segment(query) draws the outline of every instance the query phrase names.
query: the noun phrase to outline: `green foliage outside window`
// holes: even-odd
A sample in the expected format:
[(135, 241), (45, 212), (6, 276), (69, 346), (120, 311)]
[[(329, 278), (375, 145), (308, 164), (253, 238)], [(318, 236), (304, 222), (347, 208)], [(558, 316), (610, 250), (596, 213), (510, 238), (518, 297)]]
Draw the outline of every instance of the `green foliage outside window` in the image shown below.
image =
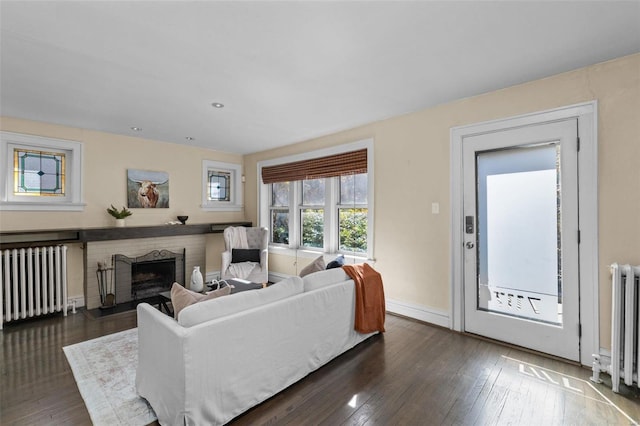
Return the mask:
[[(341, 176), (339, 182), (339, 206), (338, 210), (339, 228), (339, 250), (344, 252), (367, 253), (367, 219), (368, 211), (366, 207), (355, 208), (355, 204), (367, 204), (367, 173), (362, 174)], [(311, 179), (302, 181), (300, 219), (301, 224), (299, 245), (303, 247), (324, 248), (325, 220), (324, 214), (325, 192), (325, 179)], [(291, 186), (290, 182), (272, 183), (271, 190), (270, 212), (271, 216), (271, 243), (289, 245), (289, 207)], [(353, 204), (352, 208), (345, 207)]]
[[(349, 251), (359, 253), (367, 253), (367, 209), (340, 209), (339, 215), (340, 219), (339, 244), (340, 251)], [(304, 246), (323, 248), (324, 226), (324, 215), (322, 210), (313, 210), (307, 209), (302, 216), (302, 241)]]
[(339, 249), (342, 251), (349, 251), (363, 253), (367, 253), (367, 209), (361, 208), (339, 209)]
[(322, 248), (324, 245), (324, 210), (320, 209), (306, 209), (302, 211), (302, 245), (306, 247)]
[(280, 244), (289, 244), (289, 215), (288, 210), (273, 210), (272, 213), (272, 242)]

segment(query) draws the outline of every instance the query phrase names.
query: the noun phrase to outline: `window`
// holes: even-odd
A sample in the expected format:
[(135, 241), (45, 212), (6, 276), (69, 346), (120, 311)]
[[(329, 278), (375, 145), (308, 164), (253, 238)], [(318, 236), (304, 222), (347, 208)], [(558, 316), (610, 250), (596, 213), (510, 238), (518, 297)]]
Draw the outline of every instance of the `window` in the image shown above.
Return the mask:
[(207, 160), (203, 160), (203, 194), (202, 209), (208, 211), (239, 211), (243, 209), (242, 171), (241, 165)]
[(41, 196), (45, 195), (56, 196), (65, 196), (65, 160), (66, 156), (65, 152), (47, 152), (14, 148), (14, 195), (32, 195)]
[(313, 179), (311, 180), (303, 180), (301, 183), (301, 203), (300, 208), (301, 240), (301, 246), (305, 247), (324, 248), (324, 224), (325, 220), (324, 216), (325, 196), (325, 179)]
[[(260, 191), (260, 223), (270, 229), (270, 245), (279, 249), (302, 250), (330, 253), (340, 252), (360, 257), (372, 258), (372, 231), (373, 215), (369, 208), (373, 196), (372, 141), (364, 141), (300, 155), (258, 163), (259, 173), (264, 179)], [(358, 161), (345, 161), (347, 170), (341, 169), (340, 159), (343, 153), (350, 159), (364, 150), (364, 172), (362, 165), (362, 158)], [(321, 176), (327, 172), (321, 168), (324, 164), (331, 164), (330, 176)], [(285, 182), (278, 182), (282, 179), (291, 179)]]
[(77, 211), (83, 209), (81, 185), (82, 167), (82, 145), (78, 142), (54, 139), (22, 134), (2, 132), (0, 149), (6, 161), (6, 172), (0, 176), (0, 204), (4, 210), (45, 210)]
[(289, 244), (289, 227), (290, 183), (288, 182), (271, 184), (270, 221), (270, 242), (277, 244)]
[(368, 210), (367, 195), (368, 195), (367, 186), (368, 182), (367, 173), (342, 176), (339, 179), (339, 191), (338, 218), (339, 246), (339, 251), (348, 251), (362, 253), (367, 253), (367, 224)]
[(224, 201), (229, 202), (230, 200), (231, 173), (214, 170), (208, 170), (208, 201)]

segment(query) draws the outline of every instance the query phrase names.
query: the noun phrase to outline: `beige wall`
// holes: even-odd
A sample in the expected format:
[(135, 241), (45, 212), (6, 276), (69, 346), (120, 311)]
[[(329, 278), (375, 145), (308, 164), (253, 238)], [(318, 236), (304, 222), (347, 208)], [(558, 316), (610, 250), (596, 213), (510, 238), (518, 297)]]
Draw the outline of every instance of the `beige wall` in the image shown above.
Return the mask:
[[(86, 206), (83, 212), (42, 212), (0, 211), (0, 231), (101, 227), (114, 226), (113, 218), (106, 213), (106, 209), (111, 203), (118, 207), (126, 205), (126, 169), (139, 169), (169, 172), (170, 181), (170, 207), (166, 209), (133, 209), (133, 216), (127, 218), (127, 226), (159, 225), (175, 219), (177, 215), (189, 215), (188, 224), (237, 221), (244, 220), (244, 212), (206, 212), (201, 210), (202, 198), (201, 193), (202, 163), (205, 159), (239, 164), (243, 161), (242, 156), (184, 145), (167, 143), (70, 127), (12, 118), (2, 117), (0, 121), (0, 130), (83, 142), (83, 193)], [(83, 276), (82, 250), (74, 246), (70, 251), (70, 297), (82, 296), (82, 283), (77, 283)], [(221, 234), (207, 235), (206, 272), (220, 269), (220, 254), (224, 246)]]
[[(247, 220), (258, 222), (256, 162), (369, 138), (374, 140), (375, 172), (375, 266), (384, 276), (387, 298), (437, 311), (449, 311), (450, 179), (450, 131), (451, 127), (549, 109), (598, 99), (600, 307), (601, 323), (601, 346), (609, 347), (610, 279), (607, 265), (616, 262), (640, 264), (640, 168), (636, 165), (640, 154), (640, 55), (637, 54), (559, 75), (378, 122), (313, 140), (244, 157), (186, 146), (10, 118), (1, 118), (0, 130), (82, 141), (84, 145), (84, 198), (87, 205), (83, 212), (1, 212), (0, 231), (19, 230), (111, 226), (112, 222), (105, 210), (109, 204), (122, 205), (126, 203), (125, 190), (126, 168), (166, 171), (170, 176), (171, 209), (137, 210), (127, 222), (131, 225), (152, 225), (164, 223), (179, 214), (189, 214), (189, 223)], [(203, 159), (238, 163), (245, 161), (245, 213), (207, 213), (200, 210), (201, 163)], [(207, 240), (206, 271), (218, 270), (223, 243), (220, 235), (208, 235)], [(287, 274), (297, 273), (309, 259), (300, 259), (297, 266), (294, 258), (275, 254), (270, 261), (272, 271)], [(431, 214), (431, 202), (440, 202), (440, 215)], [(76, 247), (73, 254), (73, 265), (80, 259), (81, 250)], [(82, 272), (74, 271), (73, 277), (82, 276)]]
[[(640, 56), (637, 54), (589, 67), (374, 123), (354, 129), (282, 148), (245, 156), (247, 220), (258, 222), (256, 162), (368, 138), (374, 138), (375, 174), (375, 266), (383, 275), (387, 298), (421, 306), (428, 310), (449, 311), (450, 229), (450, 131), (452, 127), (528, 113), (594, 100), (598, 100), (599, 212), (600, 327), (601, 347), (608, 347), (610, 338), (610, 277), (607, 265), (616, 262), (640, 264), (640, 168), (637, 163), (640, 152)], [(280, 268), (282, 273), (291, 273), (294, 259), (279, 258), (270, 266)], [(431, 202), (440, 202), (440, 215), (431, 214)]]

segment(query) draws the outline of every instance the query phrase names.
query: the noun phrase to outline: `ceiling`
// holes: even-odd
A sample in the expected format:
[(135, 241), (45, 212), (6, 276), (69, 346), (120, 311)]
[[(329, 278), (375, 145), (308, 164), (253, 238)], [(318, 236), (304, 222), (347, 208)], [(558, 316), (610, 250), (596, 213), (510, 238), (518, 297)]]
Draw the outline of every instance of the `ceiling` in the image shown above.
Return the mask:
[[(140, 1), (4, 1), (0, 1), (0, 111), (3, 115), (244, 154), (311, 139), (386, 118), (537, 79), (640, 51), (640, 1), (591, 1), (473, 1), (302, 2)], [(224, 103), (224, 109), (210, 106), (214, 102)]]

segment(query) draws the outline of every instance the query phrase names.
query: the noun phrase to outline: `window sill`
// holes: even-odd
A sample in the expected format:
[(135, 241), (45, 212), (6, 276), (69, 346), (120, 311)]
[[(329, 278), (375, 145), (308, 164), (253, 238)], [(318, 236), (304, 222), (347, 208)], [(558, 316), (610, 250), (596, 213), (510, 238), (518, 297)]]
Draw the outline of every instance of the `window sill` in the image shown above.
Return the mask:
[(371, 259), (368, 259), (366, 255), (359, 255), (337, 252), (339, 253), (327, 253), (320, 251), (305, 249), (298, 249), (269, 245), (269, 254), (271, 254), (302, 258), (315, 258), (321, 255), (328, 259), (332, 260), (341, 254), (344, 255), (345, 259), (348, 263), (358, 263), (371, 262)]
[(61, 203), (39, 202), (21, 202), (5, 201), (0, 203), (0, 210), (5, 211), (84, 211), (85, 203)]
[(237, 205), (233, 204), (235, 205), (223, 205), (219, 206), (209, 205), (201, 205), (201, 210), (206, 211), (213, 211), (211, 212), (220, 211), (242, 211), (244, 207), (243, 205)]

